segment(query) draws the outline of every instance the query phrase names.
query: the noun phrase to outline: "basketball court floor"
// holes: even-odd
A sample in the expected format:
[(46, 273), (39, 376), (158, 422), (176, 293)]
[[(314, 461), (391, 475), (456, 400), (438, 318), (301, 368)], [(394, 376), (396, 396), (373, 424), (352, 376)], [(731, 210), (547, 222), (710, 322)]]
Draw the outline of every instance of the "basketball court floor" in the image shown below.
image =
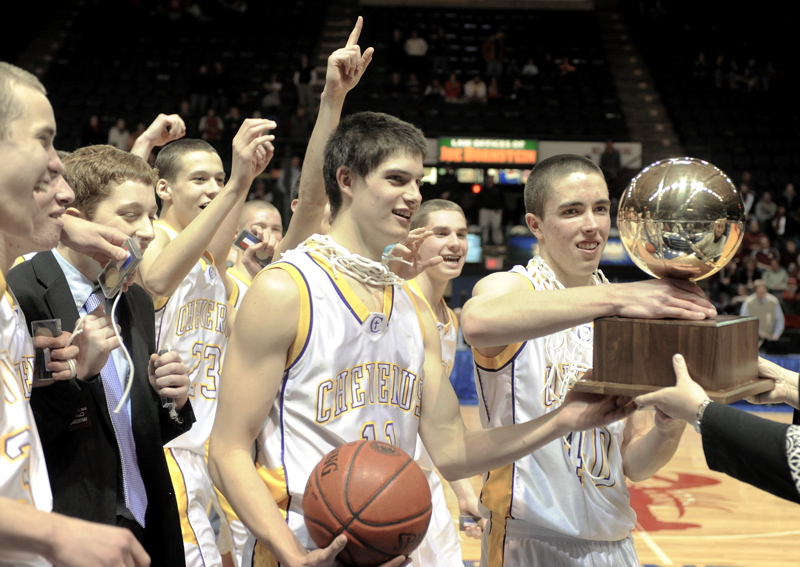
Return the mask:
[[(633, 506), (637, 512), (638, 522), (634, 534), (635, 545), (643, 567), (677, 566), (683, 567), (784, 567), (800, 565), (800, 554), (796, 547), (800, 538), (800, 506), (780, 499), (708, 469), (703, 454), (700, 436), (688, 425), (677, 453), (670, 463), (654, 477), (644, 482), (629, 484)], [(480, 553), (480, 541), (465, 538), (462, 531), (462, 549), (466, 567), (477, 567)], [(461, 410), (469, 427), (479, 427), (477, 407), (464, 405)], [(760, 416), (786, 423), (791, 422), (791, 412), (757, 412)], [(449, 505), (454, 518), (458, 518), (455, 496), (445, 483)], [(478, 491), (480, 486), (479, 477), (474, 477), (473, 482)]]

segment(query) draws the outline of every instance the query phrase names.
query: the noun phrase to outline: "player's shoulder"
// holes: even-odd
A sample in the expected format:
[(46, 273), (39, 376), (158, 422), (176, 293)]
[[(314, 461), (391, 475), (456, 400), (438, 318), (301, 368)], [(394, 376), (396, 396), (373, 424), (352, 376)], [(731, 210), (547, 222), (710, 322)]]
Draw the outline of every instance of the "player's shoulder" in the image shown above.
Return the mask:
[(481, 279), (476, 285), (473, 291), (473, 296), (482, 295), (490, 295), (494, 296), (517, 291), (523, 291), (531, 289), (530, 283), (523, 274), (516, 272), (496, 272)]
[(248, 294), (253, 294), (274, 300), (286, 299), (287, 300), (297, 295), (300, 287), (306, 287), (305, 279), (299, 269), (291, 263), (280, 261), (269, 265), (267, 268), (260, 271), (253, 280), (249, 287)]

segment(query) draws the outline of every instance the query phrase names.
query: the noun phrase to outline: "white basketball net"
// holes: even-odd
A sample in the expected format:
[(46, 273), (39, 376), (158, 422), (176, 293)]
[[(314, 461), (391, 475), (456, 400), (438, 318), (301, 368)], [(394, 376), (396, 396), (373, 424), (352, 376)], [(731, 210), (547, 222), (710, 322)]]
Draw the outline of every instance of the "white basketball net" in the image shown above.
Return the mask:
[(336, 243), (327, 235), (314, 234), (292, 251), (287, 252), (282, 256), (286, 256), (296, 253), (318, 252), (323, 254), (328, 258), (335, 278), (338, 278), (338, 272), (342, 272), (362, 283), (373, 286), (382, 287), (389, 285), (403, 286), (405, 281), (389, 270), (385, 264), (386, 258), (382, 264), (365, 257), (351, 252)]
[[(573, 326), (551, 334), (545, 337), (545, 358), (548, 371), (546, 377), (545, 390), (549, 389), (558, 396), (559, 402), (563, 400), (569, 390), (578, 379), (578, 375), (583, 369), (579, 361), (589, 359), (588, 352), (592, 347), (591, 343), (580, 339)], [(528, 263), (527, 270), (537, 284), (539, 289), (554, 290), (565, 289), (547, 262), (540, 256), (536, 255)], [(591, 274), (591, 285), (597, 285), (609, 282), (599, 269)]]

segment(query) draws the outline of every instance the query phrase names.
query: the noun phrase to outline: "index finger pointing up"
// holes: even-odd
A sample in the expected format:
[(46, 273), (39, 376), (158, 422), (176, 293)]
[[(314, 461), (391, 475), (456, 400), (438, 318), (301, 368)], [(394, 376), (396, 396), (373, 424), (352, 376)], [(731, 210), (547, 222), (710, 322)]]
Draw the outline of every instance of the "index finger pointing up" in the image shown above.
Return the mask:
[(353, 30), (350, 35), (347, 42), (346, 46), (357, 45), (362, 28), (363, 24), (363, 17), (359, 16)]

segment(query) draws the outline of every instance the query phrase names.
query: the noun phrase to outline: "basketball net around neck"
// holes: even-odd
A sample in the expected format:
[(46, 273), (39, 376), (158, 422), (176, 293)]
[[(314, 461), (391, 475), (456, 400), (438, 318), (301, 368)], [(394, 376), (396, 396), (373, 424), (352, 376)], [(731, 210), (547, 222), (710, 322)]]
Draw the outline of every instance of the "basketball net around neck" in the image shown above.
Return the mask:
[[(589, 355), (592, 348), (592, 343), (579, 338), (574, 326), (545, 336), (545, 359), (547, 371), (544, 389), (554, 392), (558, 399), (560, 405), (569, 390), (578, 379), (578, 375), (583, 369), (579, 362), (591, 358)], [(536, 254), (528, 263), (527, 270), (540, 289), (551, 290), (565, 289), (545, 259)], [(610, 283), (599, 268), (591, 274), (591, 285)]]
[(314, 234), (292, 251), (283, 255), (285, 256), (297, 252), (302, 253), (315, 252), (324, 254), (330, 263), (334, 278), (338, 278), (338, 272), (341, 272), (364, 284), (377, 287), (392, 285), (402, 286), (406, 281), (389, 270), (385, 263), (380, 263), (360, 255), (352, 253), (342, 246), (334, 242), (330, 236)]

